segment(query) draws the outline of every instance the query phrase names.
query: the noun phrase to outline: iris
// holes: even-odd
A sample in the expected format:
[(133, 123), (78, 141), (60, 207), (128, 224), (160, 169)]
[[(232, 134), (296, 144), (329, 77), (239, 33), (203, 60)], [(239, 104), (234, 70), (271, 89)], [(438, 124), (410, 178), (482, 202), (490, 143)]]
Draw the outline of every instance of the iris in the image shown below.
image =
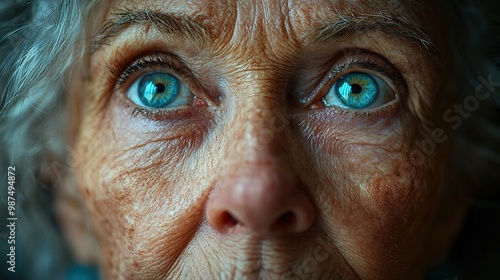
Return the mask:
[(144, 106), (151, 108), (164, 108), (174, 101), (179, 94), (180, 88), (180, 83), (178, 79), (172, 75), (165, 73), (152, 73), (145, 75), (141, 78), (137, 88), (137, 93), (140, 100)]
[[(376, 80), (368, 74), (356, 72), (342, 76), (335, 84), (332, 89), (334, 93), (345, 107), (357, 109), (363, 109), (373, 104), (376, 100), (379, 93), (379, 88)], [(324, 101), (327, 106), (331, 97), (326, 96)]]

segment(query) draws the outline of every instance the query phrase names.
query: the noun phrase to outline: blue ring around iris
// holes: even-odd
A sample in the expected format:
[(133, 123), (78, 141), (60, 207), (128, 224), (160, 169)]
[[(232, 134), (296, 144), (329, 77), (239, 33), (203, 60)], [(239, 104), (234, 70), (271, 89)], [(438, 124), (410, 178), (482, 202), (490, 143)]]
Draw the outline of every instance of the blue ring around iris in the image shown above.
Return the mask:
[(342, 77), (336, 82), (335, 89), (335, 93), (342, 102), (348, 107), (358, 109), (362, 109), (367, 107), (374, 103), (378, 95), (378, 91), (379, 91), (377, 83), (369, 74), (359, 73), (351, 73)]
[(145, 106), (152, 108), (163, 108), (167, 106), (176, 99), (179, 93), (180, 87), (180, 83), (178, 79), (174, 76), (166, 73), (160, 73), (151, 73), (144, 76), (141, 79), (138, 86), (138, 94), (141, 101)]

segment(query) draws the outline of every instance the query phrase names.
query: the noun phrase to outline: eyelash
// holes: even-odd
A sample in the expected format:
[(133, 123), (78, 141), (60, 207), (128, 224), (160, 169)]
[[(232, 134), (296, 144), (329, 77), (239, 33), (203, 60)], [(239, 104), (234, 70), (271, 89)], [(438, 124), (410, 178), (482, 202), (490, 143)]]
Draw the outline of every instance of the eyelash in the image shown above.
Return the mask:
[(400, 72), (401, 67), (392, 66), (387, 64), (388, 63), (383, 63), (378, 59), (370, 57), (366, 57), (359, 59), (353, 59), (337, 66), (329, 71), (328, 78), (328, 83), (339, 78), (351, 69), (356, 68), (365, 69), (373, 71), (381, 74), (390, 79), (393, 84), (396, 88), (400, 88), (404, 86), (404, 82)]
[(155, 55), (145, 56), (140, 58), (136, 60), (130, 64), (122, 60), (118, 60), (117, 64), (113, 67), (108, 67), (113, 76), (114, 81), (117, 86), (121, 87), (129, 80), (131, 76), (137, 73), (146, 69), (150, 69), (159, 68), (171, 70), (173, 73), (178, 75), (182, 78), (188, 77), (190, 74), (188, 70), (176, 59), (169, 59), (162, 55), (154, 54)]

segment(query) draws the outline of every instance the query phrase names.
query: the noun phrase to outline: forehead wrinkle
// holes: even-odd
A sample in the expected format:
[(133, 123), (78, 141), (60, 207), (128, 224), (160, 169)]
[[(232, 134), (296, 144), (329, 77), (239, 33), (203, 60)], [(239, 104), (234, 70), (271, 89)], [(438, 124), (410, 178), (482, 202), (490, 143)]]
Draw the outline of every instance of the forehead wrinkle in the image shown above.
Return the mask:
[[(248, 40), (266, 52), (277, 52), (284, 43), (296, 49), (308, 44), (317, 44), (336, 39), (347, 39), (364, 32), (372, 30), (415, 43), (423, 52), (435, 57), (438, 53), (437, 49), (429, 38), (410, 16), (411, 12), (405, 9), (416, 5), (412, 2), (403, 4), (399, 1), (389, 1), (335, 0), (299, 1), (289, 0), (267, 2), (263, 0), (252, 2), (236, 0), (230, 1), (196, 1), (174, 1), (139, 3), (135, 6), (145, 6), (140, 13), (127, 15), (124, 8), (116, 12), (129, 22), (108, 21), (109, 25), (104, 27), (101, 31), (107, 29), (113, 32), (100, 32), (92, 45), (92, 49), (111, 40), (114, 34), (122, 31), (127, 23), (140, 21), (145, 24), (149, 24), (162, 31), (180, 31), (178, 33), (188, 33), (186, 37), (201, 38), (209, 37), (216, 40), (215, 44), (227, 42), (223, 37), (230, 36), (229, 40), (230, 44), (242, 45), (242, 40)], [(174, 16), (167, 20), (161, 16), (162, 12)], [(129, 1), (126, 3), (136, 3), (136, 1)]]
[(91, 52), (95, 52), (99, 47), (106, 44), (125, 30), (136, 25), (149, 27), (152, 26), (163, 34), (171, 34), (180, 37), (188, 37), (194, 40), (203, 41), (209, 34), (206, 28), (191, 19), (181, 16), (159, 12), (148, 9), (140, 9), (136, 10), (128, 9), (122, 9), (117, 12), (113, 13), (113, 18), (107, 21), (106, 22), (94, 38), (91, 44)]
[(214, 42), (212, 48), (216, 57), (231, 58), (232, 62), (238, 64), (237, 71), (256, 70), (262, 71), (266, 70), (291, 68), (285, 63), (296, 58), (293, 54), (299, 47), (294, 38), (296, 38), (290, 18), (288, 14), (287, 3), (277, 1), (269, 2), (262, 0), (257, 1), (235, 1), (229, 10), (232, 13), (218, 19), (222, 24), (218, 25), (220, 36), (214, 36)]
[[(300, 23), (301, 35), (300, 40), (303, 45), (312, 44), (321, 44), (335, 40), (344, 40), (370, 31), (374, 31), (391, 37), (397, 40), (399, 39), (411, 42), (417, 46), (421, 52), (432, 58), (436, 58), (440, 56), (438, 49), (424, 30), (415, 17), (413, 7), (422, 4), (412, 1), (403, 2), (401, 1), (390, 1), (338, 0), (324, 1), (318, 0), (318, 1), (305, 3), (296, 0), (293, 5), (299, 7), (294, 13)], [(315, 8), (319, 2), (323, 3), (323, 9), (319, 10)], [(308, 12), (309, 16), (304, 16), (304, 11)], [(306, 20), (301, 20), (302, 16)]]
[(410, 41), (418, 45), (421, 50), (432, 57), (439, 57), (439, 51), (431, 40), (424, 32), (421, 27), (414, 22), (402, 17), (396, 18), (391, 16), (380, 14), (368, 14), (357, 16), (346, 15), (340, 16), (334, 22), (320, 26), (314, 29), (305, 36), (304, 41), (310, 41), (314, 44), (321, 44), (336, 39), (344, 39), (370, 31), (376, 31), (393, 37), (397, 39), (401, 39)]

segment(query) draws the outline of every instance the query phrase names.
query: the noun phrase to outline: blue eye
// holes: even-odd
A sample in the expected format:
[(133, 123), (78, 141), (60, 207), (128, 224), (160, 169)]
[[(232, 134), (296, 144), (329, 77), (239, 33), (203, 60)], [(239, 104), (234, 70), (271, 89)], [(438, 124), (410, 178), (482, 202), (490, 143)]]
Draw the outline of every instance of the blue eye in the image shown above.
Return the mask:
[(385, 82), (371, 74), (355, 72), (343, 76), (339, 79), (335, 83), (327, 94), (323, 99), (323, 102), (327, 108), (333, 106), (352, 109), (366, 109), (370, 107), (378, 107), (388, 102), (394, 95)]
[(126, 95), (136, 104), (146, 108), (157, 109), (171, 108), (189, 104), (193, 100), (193, 95), (185, 85), (176, 76), (163, 72), (155, 72), (149, 73), (138, 78), (127, 91)]

